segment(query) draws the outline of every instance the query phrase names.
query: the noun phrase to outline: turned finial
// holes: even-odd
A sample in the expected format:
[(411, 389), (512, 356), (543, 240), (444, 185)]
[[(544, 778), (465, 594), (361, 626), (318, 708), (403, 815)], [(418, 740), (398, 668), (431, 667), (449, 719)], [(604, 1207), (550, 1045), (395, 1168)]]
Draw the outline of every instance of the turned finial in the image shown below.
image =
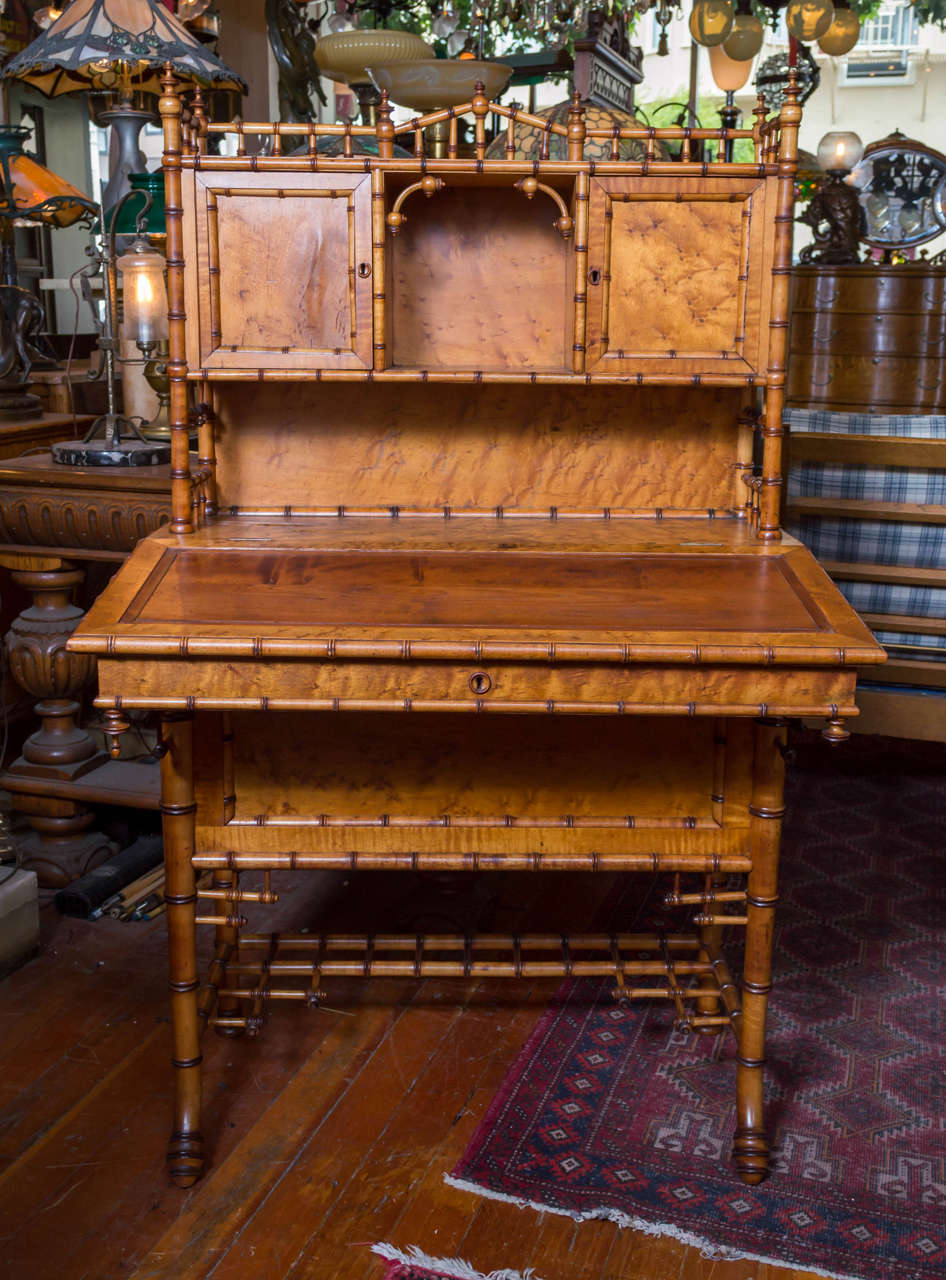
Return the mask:
[(568, 127), (567, 136), (568, 160), (576, 162), (581, 162), (583, 155), (583, 149), (586, 136), (585, 115), (580, 93), (577, 89), (573, 94), (568, 112)]
[(378, 144), (378, 154), (380, 159), (392, 159), (395, 131), (391, 118), (392, 113), (387, 91), (382, 88), (380, 101), (377, 108), (376, 133)]

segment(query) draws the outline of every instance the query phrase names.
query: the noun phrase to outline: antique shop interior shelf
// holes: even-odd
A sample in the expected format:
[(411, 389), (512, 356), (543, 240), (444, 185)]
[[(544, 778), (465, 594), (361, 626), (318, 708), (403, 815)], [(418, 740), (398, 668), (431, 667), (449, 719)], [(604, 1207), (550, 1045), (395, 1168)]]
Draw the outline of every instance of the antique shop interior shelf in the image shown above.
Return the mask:
[[(853, 713), (856, 665), (882, 661), (882, 651), (804, 547), (779, 531), (784, 360), (792, 188), (799, 113), (793, 88), (780, 117), (738, 132), (630, 129), (607, 133), (611, 160), (584, 159), (588, 131), (577, 99), (564, 126), (473, 97), (473, 153), (460, 155), (456, 116), (436, 112), (413, 124), (414, 156), (395, 158), (389, 106), (382, 100), (377, 126), (207, 125), (199, 95), (186, 127), (172, 79), (161, 102), (166, 141), (174, 481), (171, 525), (141, 543), (69, 643), (98, 660), (101, 706), (117, 739), (129, 708), (160, 711), (176, 1102), (169, 1168), (182, 1187), (201, 1175), (200, 1033), (256, 1034), (277, 999), (319, 1004), (331, 975), (612, 975), (616, 994), (669, 1001), (682, 1031), (732, 1030), (739, 1044), (735, 1159), (740, 1177), (757, 1183), (768, 1165), (761, 1092), (787, 716), (821, 716), (833, 741)], [(668, 872), (678, 931), (495, 937), (470, 933), (282, 936), (246, 932), (243, 903), (272, 903), (269, 873), (281, 868)], [(745, 971), (737, 988), (719, 946), (725, 925), (746, 929)], [(731, 138), (750, 139), (755, 161), (733, 165), (695, 154)], [(213, 928), (217, 955), (205, 980), (197, 976), (195, 929)], [(196, 489), (187, 451), (188, 395), (201, 405)], [(505, 120), (505, 159), (486, 159), (485, 118)], [(536, 163), (514, 160), (516, 129), (543, 132)], [(424, 126), (447, 123), (447, 159), (424, 157)], [(208, 133), (229, 133), (237, 155), (208, 155)], [(566, 136), (567, 161), (547, 160), (550, 131)], [(682, 161), (660, 159), (663, 137), (682, 140)], [(239, 886), (245, 869), (264, 871), (263, 889)], [(322, 138), (341, 139), (339, 156), (317, 151)], [(639, 160), (617, 159), (626, 140), (639, 146)], [(262, 135), (270, 153), (250, 155), (247, 144)]]

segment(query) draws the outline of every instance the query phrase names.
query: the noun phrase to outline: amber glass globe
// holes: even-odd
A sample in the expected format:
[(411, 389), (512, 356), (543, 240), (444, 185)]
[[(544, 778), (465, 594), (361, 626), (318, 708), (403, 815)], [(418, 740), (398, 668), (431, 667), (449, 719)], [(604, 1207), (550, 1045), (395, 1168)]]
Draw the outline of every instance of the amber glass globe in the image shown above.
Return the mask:
[(689, 26), (692, 37), (697, 43), (706, 47), (710, 47), (723, 43), (731, 33), (734, 18), (733, 7), (730, 0), (695, 0), (689, 21)]
[(764, 37), (764, 30), (762, 24), (747, 5), (745, 13), (741, 4), (734, 17), (732, 29), (723, 46), (728, 57), (736, 61), (749, 61), (760, 51)]
[(832, 23), (819, 41), (819, 46), (823, 52), (831, 56), (841, 56), (848, 53), (856, 45), (860, 31), (860, 22), (856, 14), (852, 11), (847, 3), (841, 2), (836, 5)]
[(791, 0), (785, 12), (786, 26), (790, 34), (803, 43), (809, 44), (817, 40), (827, 32), (834, 18), (834, 6), (831, 0)]

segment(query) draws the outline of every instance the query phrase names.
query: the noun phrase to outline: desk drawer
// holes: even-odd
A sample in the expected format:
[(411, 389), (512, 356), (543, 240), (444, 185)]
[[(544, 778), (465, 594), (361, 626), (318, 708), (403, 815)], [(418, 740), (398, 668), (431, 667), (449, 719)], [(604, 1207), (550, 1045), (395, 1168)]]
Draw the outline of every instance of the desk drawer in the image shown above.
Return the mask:
[(345, 711), (444, 711), (571, 714), (754, 715), (763, 714), (822, 715), (836, 705), (842, 715), (854, 715), (854, 670), (661, 665), (494, 663), (474, 664), (353, 661), (347, 662), (143, 659), (99, 660), (99, 706), (113, 706), (117, 696), (125, 707)]

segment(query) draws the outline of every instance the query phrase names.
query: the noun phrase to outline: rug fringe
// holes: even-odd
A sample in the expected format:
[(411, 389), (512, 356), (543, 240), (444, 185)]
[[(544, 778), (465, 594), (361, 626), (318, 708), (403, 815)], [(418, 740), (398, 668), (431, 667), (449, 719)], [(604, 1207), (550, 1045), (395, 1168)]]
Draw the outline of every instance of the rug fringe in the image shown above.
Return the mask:
[(377, 1243), (371, 1246), (371, 1251), (387, 1260), (420, 1267), (462, 1280), (540, 1280), (532, 1268), (524, 1272), (505, 1269), (483, 1273), (479, 1271), (468, 1262), (462, 1259), (439, 1258), (428, 1255), (416, 1246), (410, 1246), (406, 1251), (386, 1243)]
[(494, 1200), (516, 1205), (521, 1208), (568, 1217), (577, 1223), (592, 1220), (605, 1220), (613, 1222), (621, 1229), (628, 1228), (645, 1235), (674, 1238), (683, 1244), (697, 1248), (703, 1256), (709, 1259), (725, 1261), (746, 1260), (789, 1269), (801, 1269), (829, 1280), (870, 1280), (870, 1278), (852, 1273), (841, 1273), (825, 1270), (802, 1261), (790, 1261), (713, 1244), (709, 1239), (666, 1222), (652, 1222), (626, 1213), (618, 1209), (605, 1207), (580, 1213), (496, 1191), (449, 1174), (444, 1174), (444, 1181), (453, 1188)]

